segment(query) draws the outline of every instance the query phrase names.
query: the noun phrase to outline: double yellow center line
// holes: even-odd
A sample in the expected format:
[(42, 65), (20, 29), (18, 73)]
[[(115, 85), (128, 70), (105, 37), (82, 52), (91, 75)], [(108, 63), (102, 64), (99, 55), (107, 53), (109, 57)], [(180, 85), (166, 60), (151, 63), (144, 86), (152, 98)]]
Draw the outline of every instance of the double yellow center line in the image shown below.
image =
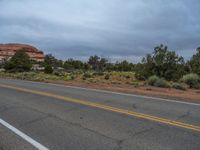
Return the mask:
[(10, 85), (0, 84), (0, 87), (7, 88), (23, 92), (30, 93), (38, 95), (45, 96), (65, 101), (79, 104), (87, 106), (96, 108), (101, 109), (118, 113), (123, 114), (130, 116), (136, 117), (148, 120), (165, 124), (170, 125), (187, 129), (189, 129), (200, 132), (200, 126), (193, 125), (181, 122), (168, 119), (163, 118), (150, 115), (136, 112), (110, 106), (101, 104), (88, 101), (82, 100), (77, 99), (64, 96), (53, 94), (51, 93), (34, 90), (23, 88), (15, 86)]

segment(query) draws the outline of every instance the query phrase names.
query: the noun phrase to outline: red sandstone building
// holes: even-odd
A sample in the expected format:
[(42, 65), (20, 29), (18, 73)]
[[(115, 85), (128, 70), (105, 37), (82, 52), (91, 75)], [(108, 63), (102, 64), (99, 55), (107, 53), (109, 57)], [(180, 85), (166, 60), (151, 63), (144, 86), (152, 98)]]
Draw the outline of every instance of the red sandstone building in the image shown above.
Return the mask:
[(42, 51), (40, 51), (34, 47), (29, 45), (19, 44), (0, 44), (0, 61), (6, 58), (11, 58), (17, 51), (22, 50), (23, 50), (29, 55), (30, 59), (34, 60), (39, 62), (44, 61), (44, 55)]

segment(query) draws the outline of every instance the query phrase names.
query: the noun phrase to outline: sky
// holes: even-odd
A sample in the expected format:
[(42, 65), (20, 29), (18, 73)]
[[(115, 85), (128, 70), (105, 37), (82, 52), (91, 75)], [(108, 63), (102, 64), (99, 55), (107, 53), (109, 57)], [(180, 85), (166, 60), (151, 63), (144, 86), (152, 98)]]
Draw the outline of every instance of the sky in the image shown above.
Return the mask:
[(167, 45), (169, 49), (174, 51), (188, 59), (195, 53), (196, 48), (200, 46), (200, 0), (0, 0), (0, 43), (23, 43), (32, 45), (43, 51), (47, 54), (50, 53), (61, 59), (75, 58), (76, 59), (86, 60), (91, 55), (98, 55), (106, 58), (112, 61), (120, 61), (124, 59), (133, 62), (137, 62), (148, 53), (152, 53), (155, 46), (162, 44)]

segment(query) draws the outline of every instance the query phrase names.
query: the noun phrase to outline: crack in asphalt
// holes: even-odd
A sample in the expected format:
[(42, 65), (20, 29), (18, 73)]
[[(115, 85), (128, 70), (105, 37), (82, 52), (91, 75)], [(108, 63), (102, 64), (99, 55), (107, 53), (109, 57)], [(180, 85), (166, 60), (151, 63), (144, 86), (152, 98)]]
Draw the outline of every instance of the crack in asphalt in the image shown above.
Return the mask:
[(153, 130), (152, 126), (151, 128), (144, 129), (140, 131), (136, 132), (131, 135), (132, 138), (138, 136), (142, 134), (144, 134)]
[(1, 146), (0, 146), (0, 150), (6, 150)]
[(84, 129), (82, 130), (86, 130), (99, 135), (103, 137), (108, 139), (116, 141), (114, 140), (117, 140), (113, 138), (105, 135), (96, 131), (91, 129), (84, 126), (80, 123), (76, 123), (67, 121), (55, 115), (51, 114), (49, 114), (49, 117), (55, 118), (59, 120), (64, 122), (69, 125), (78, 127)]
[(2, 113), (7, 111), (11, 108), (10, 107), (4, 106), (0, 108), (0, 113)]
[(181, 115), (176, 118), (176, 120), (178, 120), (188, 117), (190, 114), (190, 110), (188, 110), (188, 111)]
[(153, 130), (152, 126), (151, 128), (144, 129), (140, 131), (134, 133), (133, 132), (131, 136), (130, 134), (130, 137), (116, 141), (117, 145), (117, 148), (114, 150), (122, 150), (123, 148), (123, 143), (127, 140), (133, 139), (132, 138), (140, 135), (151, 131)]
[[(72, 126), (76, 126), (84, 130), (86, 130), (95, 134), (99, 135), (103, 137), (111, 140), (117, 143), (118, 143), (118, 139), (117, 139), (107, 136), (106, 135), (91, 129), (83, 126), (81, 123), (78, 123), (70, 122), (58, 116), (51, 113), (46, 113), (39, 110), (38, 109), (26, 106), (25, 107), (37, 112), (41, 113), (41, 114), (45, 115), (45, 116), (35, 119), (24, 124), (22, 126), (28, 125), (30, 124), (44, 120), (48, 118), (54, 118), (59, 120), (67, 124)], [(83, 117), (79, 117), (82, 119), (83, 119)], [(68, 110), (71, 111), (72, 111), (72, 109)]]
[(117, 149), (116, 147), (115, 150), (122, 150), (123, 149), (123, 145), (122, 147), (124, 141), (127, 139), (124, 139), (116, 141), (117, 145)]
[(29, 125), (29, 124), (33, 124), (33, 123), (41, 121), (49, 117), (48, 116), (48, 115), (40, 117), (39, 117), (35, 119), (29, 121), (20, 125), (19, 126), (19, 127), (23, 127)]
[(11, 105), (7, 103), (6, 103), (2, 105), (1, 105), (0, 109), (0, 113), (3, 113), (9, 110), (18, 108), (20, 106), (13, 106), (18, 104)]
[(55, 115), (50, 114), (49, 117), (53, 117), (60, 120), (61, 121), (62, 121), (68, 124), (69, 125), (70, 125), (78, 127), (82, 129), (98, 135), (102, 137), (110, 140), (116, 143), (117, 147), (116, 145), (116, 149), (115, 147), (114, 150), (122, 150), (123, 147), (122, 146), (123, 142), (128, 139), (130, 138), (124, 139), (120, 139), (120, 140), (113, 138), (109, 136), (106, 136), (106, 135), (96, 131), (88, 128), (86, 127), (85, 127), (79, 123), (75, 123), (67, 121)]
[[(91, 133), (93, 133), (97, 135), (110, 140), (116, 143), (116, 148), (115, 146), (114, 150), (122, 150), (122, 146), (123, 142), (127, 139), (116, 139), (101, 133), (96, 131), (97, 130), (93, 130), (84, 126), (80, 123), (78, 123), (70, 122), (58, 116), (51, 113), (45, 113), (37, 109), (30, 107), (25, 106), (28, 108), (34, 111), (44, 114), (45, 116), (35, 119), (24, 124), (22, 126), (30, 125), (30, 124), (44, 120), (48, 118), (54, 118), (59, 120), (69, 125), (78, 127)], [(79, 117), (82, 118), (83, 120), (83, 117)], [(72, 109), (68, 110), (71, 111), (71, 110)], [(131, 137), (127, 138), (128, 139)]]
[(135, 102), (133, 105), (132, 103), (132, 108), (135, 109), (137, 109), (137, 104)]
[[(21, 125), (21, 127), (29, 125), (34, 123), (37, 122), (44, 120), (48, 118), (54, 118), (59, 120), (69, 125), (78, 127), (79, 128), (83, 130), (85, 130), (91, 133), (93, 133), (97, 135), (110, 140), (116, 143), (116, 148), (115, 146), (114, 150), (122, 150), (123, 148), (123, 143), (127, 140), (144, 133), (151, 131), (154, 128), (150, 128), (142, 130), (138, 132), (133, 133), (132, 135), (128, 135), (128, 137), (124, 139), (118, 139), (108, 136), (97, 131), (86, 127), (84, 126), (80, 123), (76, 123), (69, 121), (66, 120), (58, 116), (51, 113), (46, 113), (36, 108), (31, 107), (26, 105), (22, 103), (20, 104), (25, 107), (22, 108), (26, 108), (28, 109), (39, 113), (45, 115), (37, 118), (25, 123)], [(76, 109), (72, 108), (64, 112), (64, 113), (76, 110), (77, 110), (80, 108)], [(133, 104), (133, 106), (137, 108), (136, 104)], [(83, 119), (83, 117), (80, 117), (80, 119)]]
[[(91, 133), (93, 133), (97, 135), (110, 140), (114, 142), (115, 144), (116, 142), (116, 148), (115, 146), (114, 150), (122, 150), (123, 147), (122, 146), (123, 142), (128, 139), (130, 138), (130, 137), (126, 139), (116, 139), (101, 133), (96, 131), (97, 130), (93, 130), (84, 126), (80, 123), (78, 123), (70, 122), (58, 116), (51, 113), (45, 113), (33, 108), (29, 108), (31, 109), (38, 112), (45, 114), (45, 116), (43, 117), (38, 118), (27, 123), (24, 125), (28, 125), (32, 123), (33, 123), (49, 118), (54, 118), (59, 120), (69, 125), (78, 127)], [(80, 117), (80, 119), (83, 119), (83, 117)]]

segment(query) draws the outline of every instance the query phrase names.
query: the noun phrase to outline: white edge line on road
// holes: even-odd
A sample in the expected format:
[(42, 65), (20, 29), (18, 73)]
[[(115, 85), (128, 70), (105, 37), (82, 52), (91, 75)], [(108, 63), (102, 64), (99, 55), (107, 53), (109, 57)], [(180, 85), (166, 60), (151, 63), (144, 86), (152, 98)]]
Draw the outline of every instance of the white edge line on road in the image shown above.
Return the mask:
[(65, 87), (77, 89), (87, 90), (88, 91), (92, 91), (104, 93), (113, 94), (124, 96), (129, 96), (133, 97), (144, 98), (154, 100), (161, 101), (165, 101), (173, 103), (177, 103), (191, 105), (200, 106), (200, 104), (196, 103), (186, 102), (180, 101), (169, 99), (154, 97), (149, 96), (145, 96), (133, 94), (124, 93), (109, 91), (102, 90), (98, 89), (94, 89), (81, 87), (76, 86), (64, 85), (51, 83), (37, 82), (31, 81), (27, 81), (29, 82), (43, 84), (47, 85), (47, 84), (56, 86)]
[[(113, 94), (124, 96), (136, 97), (141, 98), (150, 99), (154, 101), (156, 100), (159, 101), (164, 101), (174, 103), (184, 104), (189, 105), (200, 106), (200, 104), (196, 103), (189, 102), (179, 101), (171, 99), (168, 99), (156, 97), (146, 96), (134, 94), (123, 93), (110, 91), (103, 90), (97, 89), (87, 88), (75, 86), (66, 85), (51, 83), (39, 82), (24, 80), (19, 80), (21, 81), (34, 83), (39, 84), (37, 83), (47, 85), (49, 85), (47, 84), (56, 86), (61, 87), (65, 87), (77, 89), (80, 89), (88, 91), (92, 91), (104, 93)], [(10, 79), (10, 80), (14, 80), (13, 79)], [(18, 79), (14, 79), (15, 80), (16, 80)]]
[(14, 127), (0, 118), (0, 122), (1, 124), (9, 129), (19, 136), (26, 141), (35, 147), (40, 150), (50, 150), (36, 141), (34, 140), (30, 137)]
[[(107, 93), (119, 95), (126, 96), (136, 97), (149, 99), (153, 100), (164, 101), (175, 103), (179, 103), (184, 104), (193, 105), (200, 106), (200, 104), (188, 102), (184, 102), (175, 100), (168, 99), (155, 97), (146, 96), (131, 94), (123, 93), (108, 91), (95, 89), (85, 88), (73, 86), (68, 86), (66, 85), (65, 87), (73, 88), (78, 89), (88, 90), (93, 91)], [(55, 83), (54, 85), (56, 85)]]

